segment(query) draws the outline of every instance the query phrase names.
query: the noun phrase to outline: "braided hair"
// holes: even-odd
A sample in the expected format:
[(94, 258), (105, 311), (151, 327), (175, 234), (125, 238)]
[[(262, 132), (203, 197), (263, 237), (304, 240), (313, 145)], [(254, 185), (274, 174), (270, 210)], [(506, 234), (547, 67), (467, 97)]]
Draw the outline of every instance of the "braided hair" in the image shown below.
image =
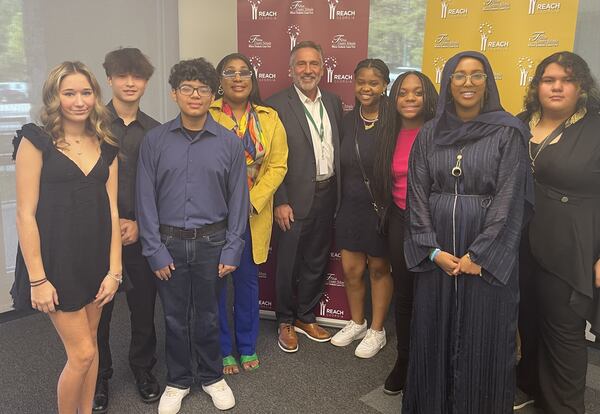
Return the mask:
[(392, 200), (392, 161), (397, 141), (398, 134), (402, 128), (402, 118), (397, 110), (397, 101), (402, 84), (408, 75), (413, 75), (420, 79), (423, 91), (423, 110), (424, 122), (434, 119), (438, 97), (438, 93), (430, 79), (425, 75), (418, 71), (408, 71), (400, 75), (394, 82), (390, 91), (390, 96), (386, 101), (385, 106), (379, 116), (380, 134), (378, 139), (373, 171), (374, 196), (378, 204), (385, 207), (391, 206)]

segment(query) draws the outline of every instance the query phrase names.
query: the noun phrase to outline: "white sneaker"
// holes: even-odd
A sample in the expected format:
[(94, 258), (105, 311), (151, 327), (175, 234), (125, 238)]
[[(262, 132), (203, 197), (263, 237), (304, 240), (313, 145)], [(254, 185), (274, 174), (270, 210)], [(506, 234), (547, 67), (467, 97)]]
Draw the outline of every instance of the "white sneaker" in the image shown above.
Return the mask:
[(370, 358), (376, 355), (386, 344), (386, 336), (385, 329), (382, 329), (382, 331), (376, 331), (372, 329), (368, 329), (366, 335), (357, 347), (355, 351), (355, 355), (360, 358)]
[(158, 414), (176, 414), (179, 412), (183, 398), (189, 394), (190, 390), (189, 388), (185, 389), (180, 389), (175, 387), (167, 386), (166, 387), (160, 399), (158, 410)]
[(202, 389), (211, 396), (213, 403), (217, 409), (222, 410), (227, 410), (233, 408), (235, 405), (235, 399), (232, 391), (224, 379), (223, 379), (215, 383), (207, 386), (202, 385)]
[(335, 346), (342, 347), (348, 345), (355, 340), (364, 338), (367, 332), (367, 322), (365, 319), (361, 325), (356, 324), (352, 319), (346, 325), (331, 338), (331, 344)]

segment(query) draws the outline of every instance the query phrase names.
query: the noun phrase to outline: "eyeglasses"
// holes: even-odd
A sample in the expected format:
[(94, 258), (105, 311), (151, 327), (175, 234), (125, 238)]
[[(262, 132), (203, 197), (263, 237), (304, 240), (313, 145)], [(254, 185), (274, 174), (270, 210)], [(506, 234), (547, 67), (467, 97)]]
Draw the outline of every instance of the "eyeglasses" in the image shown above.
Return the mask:
[(196, 92), (197, 90), (198, 96), (203, 97), (207, 97), (212, 95), (212, 89), (208, 86), (202, 86), (195, 88), (191, 86), (187, 85), (183, 85), (178, 88), (178, 89), (180, 93), (181, 94), (185, 96), (192, 96), (195, 90)]
[(468, 79), (470, 80), (473, 85), (477, 86), (482, 85), (486, 80), (488, 76), (484, 73), (479, 72), (469, 75), (459, 72), (450, 75), (451, 80), (454, 85), (461, 86), (465, 84)]
[(253, 71), (252, 73), (252, 71), (248, 69), (244, 69), (239, 71), (237, 71), (230, 69), (226, 69), (222, 71), (222, 76), (225, 78), (230, 79), (234, 79), (238, 74), (241, 79), (248, 79), (252, 78)]

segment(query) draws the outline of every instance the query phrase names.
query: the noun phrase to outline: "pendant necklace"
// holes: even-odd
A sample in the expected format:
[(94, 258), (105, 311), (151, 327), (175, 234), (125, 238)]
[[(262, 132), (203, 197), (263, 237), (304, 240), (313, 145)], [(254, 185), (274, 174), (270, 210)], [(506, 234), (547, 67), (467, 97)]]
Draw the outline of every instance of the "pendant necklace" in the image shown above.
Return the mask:
[(461, 168), (462, 160), (463, 156), (462, 153), (465, 147), (462, 147), (457, 154), (456, 159), (456, 165), (452, 168), (451, 172), (452, 176), (456, 177), (457, 178), (461, 176), (462, 174), (462, 166)]
[(365, 118), (362, 112), (362, 104), (359, 108), (359, 115), (363, 123), (365, 130), (368, 130), (374, 127), (376, 122), (378, 121), (378, 113), (377, 116), (373, 119), (369, 119)]

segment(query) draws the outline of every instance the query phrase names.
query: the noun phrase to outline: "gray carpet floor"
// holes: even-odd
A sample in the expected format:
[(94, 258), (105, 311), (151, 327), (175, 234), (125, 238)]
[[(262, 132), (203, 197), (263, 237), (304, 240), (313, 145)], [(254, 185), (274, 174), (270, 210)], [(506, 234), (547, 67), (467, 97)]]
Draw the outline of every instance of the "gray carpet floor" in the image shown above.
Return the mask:
[[(382, 393), (382, 385), (395, 359), (395, 344), (393, 326), (390, 319), (386, 324), (389, 343), (377, 356), (369, 360), (362, 360), (354, 356), (354, 346), (337, 348), (327, 343), (321, 344), (300, 336), (299, 352), (288, 355), (277, 348), (275, 321), (262, 320), (257, 351), (261, 360), (260, 370), (226, 378), (236, 397), (237, 405), (230, 413), (336, 413), (395, 414), (400, 412), (401, 396), (390, 397)], [(0, 414), (55, 414), (55, 383), (65, 362), (65, 354), (50, 321), (45, 315), (36, 314), (0, 324)], [(128, 311), (123, 295), (118, 296), (113, 317), (111, 340), (115, 372), (110, 384), (110, 414), (152, 413), (157, 411), (157, 404), (144, 404), (139, 400), (127, 362), (129, 331)], [(590, 365), (588, 374), (587, 413), (600, 413), (600, 352), (590, 348)], [(217, 413), (208, 396), (198, 387), (193, 387), (191, 394), (184, 401), (180, 413)], [(157, 319), (159, 343), (158, 362), (154, 370), (164, 387), (165, 372), (164, 359), (164, 329), (159, 308)], [(532, 408), (527, 408), (518, 412), (525, 414), (542, 414)]]

